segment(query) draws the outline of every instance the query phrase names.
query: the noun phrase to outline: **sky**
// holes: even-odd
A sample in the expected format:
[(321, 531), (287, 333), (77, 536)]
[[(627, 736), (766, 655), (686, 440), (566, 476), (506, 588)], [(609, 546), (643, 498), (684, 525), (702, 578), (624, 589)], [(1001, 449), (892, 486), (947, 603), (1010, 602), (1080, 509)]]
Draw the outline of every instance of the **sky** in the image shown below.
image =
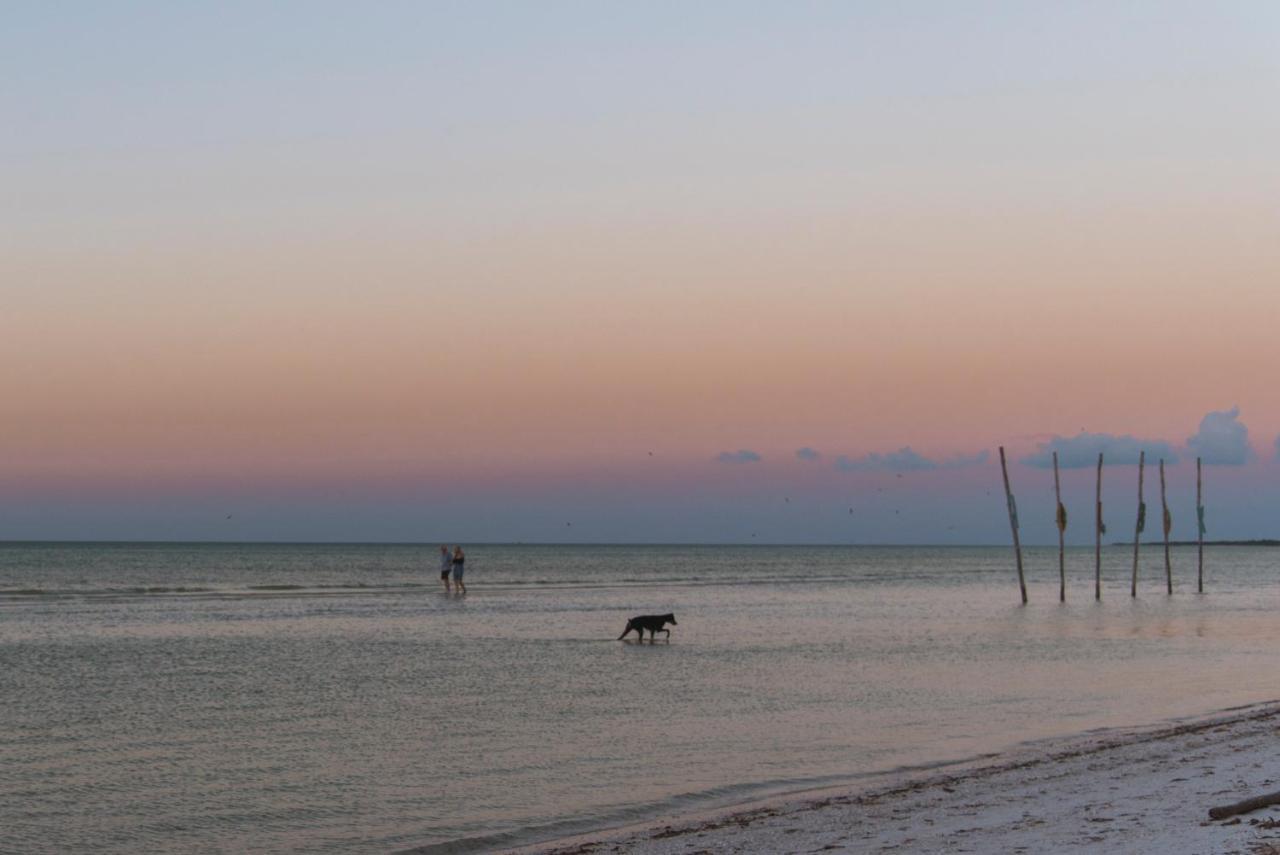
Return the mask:
[(1138, 450), (1166, 464), (1177, 537), (1194, 538), (1194, 457), (1202, 456), (1210, 537), (1280, 537), (1280, 398), (1272, 389), (1280, 350), (1280, 4), (1259, 2), (427, 3), (10, 3), (0, 28), (0, 538), (622, 542), (1005, 543), (1009, 537), (997, 450), (1006, 447), (1026, 542), (1054, 542), (1051, 451), (1060, 450), (1070, 542), (1090, 543), (1095, 454), (1107, 454), (1103, 499), (1119, 530), (1133, 524)]

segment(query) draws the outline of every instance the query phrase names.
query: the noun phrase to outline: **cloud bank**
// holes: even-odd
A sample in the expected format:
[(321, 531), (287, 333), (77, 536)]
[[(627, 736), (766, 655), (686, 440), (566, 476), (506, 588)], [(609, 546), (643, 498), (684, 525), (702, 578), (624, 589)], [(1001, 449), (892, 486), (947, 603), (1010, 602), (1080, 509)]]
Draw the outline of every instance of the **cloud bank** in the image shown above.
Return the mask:
[(1021, 459), (1021, 463), (1039, 468), (1051, 468), (1053, 452), (1057, 452), (1061, 469), (1084, 468), (1096, 465), (1099, 452), (1103, 454), (1107, 464), (1137, 465), (1141, 451), (1145, 450), (1150, 460), (1164, 459), (1168, 463), (1176, 462), (1178, 457), (1171, 445), (1164, 440), (1141, 439), (1128, 435), (1082, 432), (1072, 437), (1055, 436), (1047, 442), (1038, 443), (1036, 452)]
[(1229, 410), (1208, 412), (1201, 421), (1198, 432), (1187, 439), (1187, 445), (1191, 454), (1201, 457), (1204, 463), (1214, 465), (1242, 465), (1252, 459), (1253, 453), (1248, 441), (1248, 428), (1238, 420), (1239, 406), (1234, 406)]
[(983, 464), (989, 457), (989, 451), (983, 450), (971, 455), (958, 455), (940, 460), (932, 459), (919, 454), (907, 445), (895, 451), (886, 454), (872, 453), (855, 458), (842, 455), (836, 459), (836, 468), (843, 471), (889, 471), (898, 472), (961, 468), (967, 466)]
[(753, 451), (746, 449), (741, 449), (734, 452), (725, 451), (718, 454), (715, 458), (717, 462), (727, 464), (743, 464), (761, 461), (762, 459), (761, 455)]
[(809, 461), (817, 460), (822, 455), (816, 450), (807, 446), (799, 449), (795, 452), (795, 456), (800, 460)]

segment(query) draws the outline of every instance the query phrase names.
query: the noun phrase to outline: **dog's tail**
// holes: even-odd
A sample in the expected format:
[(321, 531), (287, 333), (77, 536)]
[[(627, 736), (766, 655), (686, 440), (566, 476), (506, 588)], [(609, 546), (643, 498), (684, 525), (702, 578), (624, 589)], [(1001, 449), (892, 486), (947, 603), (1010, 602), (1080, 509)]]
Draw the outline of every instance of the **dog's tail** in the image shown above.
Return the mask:
[(633, 622), (629, 619), (623, 633), (619, 636), (617, 640), (621, 640), (626, 637), (629, 632), (633, 630)]

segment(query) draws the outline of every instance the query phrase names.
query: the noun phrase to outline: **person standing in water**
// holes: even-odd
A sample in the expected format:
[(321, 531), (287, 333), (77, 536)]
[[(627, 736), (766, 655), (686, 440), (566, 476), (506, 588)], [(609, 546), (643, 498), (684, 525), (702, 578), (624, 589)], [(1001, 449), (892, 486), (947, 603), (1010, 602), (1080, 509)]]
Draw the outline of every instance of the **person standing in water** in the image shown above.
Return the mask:
[(459, 593), (466, 594), (466, 587), (463, 580), (465, 569), (465, 557), (461, 545), (455, 547), (452, 558), (452, 577), (455, 588)]
[(449, 550), (447, 546), (443, 545), (440, 548), (440, 578), (447, 594), (451, 591), (450, 580), (450, 574), (452, 566), (452, 558)]

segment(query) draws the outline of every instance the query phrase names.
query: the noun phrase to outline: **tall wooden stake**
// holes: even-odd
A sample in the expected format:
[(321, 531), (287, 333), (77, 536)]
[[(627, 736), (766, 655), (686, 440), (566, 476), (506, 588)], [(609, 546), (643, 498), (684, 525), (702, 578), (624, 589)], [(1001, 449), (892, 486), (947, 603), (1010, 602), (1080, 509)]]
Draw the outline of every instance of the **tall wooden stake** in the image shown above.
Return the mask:
[(1065, 602), (1065, 571), (1064, 534), (1067, 522), (1066, 510), (1061, 501), (1058, 458), (1058, 454), (1054, 450), (1053, 455), (1054, 483), (1056, 503), (1056, 523), (1059, 534), (1059, 559), (1060, 581), (1060, 602)]
[(1143, 501), (1143, 487), (1145, 456), (1144, 449), (1140, 454), (1138, 488), (1138, 511), (1135, 529), (1134, 550), (1131, 583), (1131, 596), (1136, 598), (1139, 563), (1139, 549), (1141, 535), (1145, 527), (1145, 505)]
[(1162, 511), (1162, 524), (1164, 543), (1164, 560), (1166, 572), (1167, 590), (1168, 594), (1173, 594), (1169, 538), (1172, 522), (1166, 499), (1166, 489), (1164, 459), (1160, 459), (1159, 464)]
[(1101, 601), (1101, 548), (1102, 536), (1105, 531), (1105, 526), (1103, 522), (1103, 507), (1101, 499), (1101, 488), (1103, 464), (1103, 453), (1099, 452), (1097, 470), (1096, 515), (1095, 566), (1095, 599)]
[(1019, 535), (1019, 526), (1017, 516), (1015, 500), (1011, 491), (1004, 449), (1002, 445), (999, 450), (1003, 478), (1015, 552), (1018, 577), (1021, 595), (1021, 600), (1024, 605), (1028, 602), (1024, 574)]
[(1203, 537), (1205, 529), (1204, 522), (1204, 510), (1202, 502), (1201, 473), (1201, 458), (1197, 456), (1197, 492), (1196, 496), (1198, 541), (1198, 593), (1203, 593)]

